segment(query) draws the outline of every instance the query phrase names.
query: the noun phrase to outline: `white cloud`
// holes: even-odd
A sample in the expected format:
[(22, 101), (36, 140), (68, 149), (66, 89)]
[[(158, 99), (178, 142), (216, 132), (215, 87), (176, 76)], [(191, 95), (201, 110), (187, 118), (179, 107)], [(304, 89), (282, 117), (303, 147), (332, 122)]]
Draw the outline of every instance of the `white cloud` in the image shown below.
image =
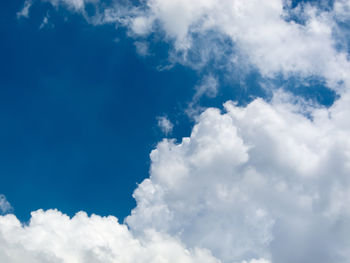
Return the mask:
[(5, 214), (13, 211), (13, 209), (10, 203), (9, 203), (4, 195), (0, 194), (0, 215), (3, 214)]
[[(135, 34), (145, 34), (149, 32), (153, 32), (154, 24), (160, 25), (168, 39), (174, 40), (174, 48), (180, 53), (183, 60), (190, 61), (189, 52), (197, 53), (203, 61), (208, 60), (208, 55), (214, 51), (214, 57), (226, 57), (227, 63), (237, 66), (247, 60), (266, 77), (273, 77), (280, 72), (287, 77), (291, 74), (299, 74), (303, 76), (310, 76), (314, 75), (325, 77), (333, 87), (337, 79), (347, 79), (347, 73), (350, 69), (346, 53), (335, 49), (335, 44), (334, 33), (337, 29), (336, 17), (340, 17), (348, 9), (348, 1), (342, 0), (335, 2), (335, 10), (327, 11), (321, 10), (314, 6), (303, 4), (303, 8), (299, 7), (291, 11), (291, 7), (282, 0), (261, 1), (257, 0), (250, 1), (240, 0), (198, 0), (194, 1), (174, 0), (148, 0), (145, 5), (147, 10), (134, 17), (131, 28)], [(235, 54), (228, 57), (220, 51), (225, 48), (223, 43), (207, 41), (204, 45), (200, 38), (208, 39), (213, 35), (220, 34), (231, 40), (235, 48)], [(306, 23), (300, 24), (288, 19), (290, 12)], [(240, 55), (241, 59), (237, 61), (237, 51)], [(196, 56), (196, 65), (201, 64)], [(137, 27), (133, 24), (143, 25)]]
[(209, 74), (203, 78), (200, 84), (195, 87), (195, 93), (193, 96), (191, 101), (188, 106), (186, 110), (187, 115), (190, 117), (195, 117), (199, 115), (204, 109), (205, 108), (201, 107), (199, 103), (201, 98), (204, 96), (211, 98), (213, 98), (217, 96), (218, 90), (218, 80), (213, 75)]
[(49, 15), (47, 14), (43, 19), (42, 23), (40, 24), (39, 29), (43, 29), (45, 27), (49, 24)]
[(171, 134), (172, 131), (174, 127), (173, 123), (165, 116), (160, 116), (162, 117), (158, 117), (157, 120), (158, 127), (160, 128), (162, 132), (166, 134), (166, 135)]
[(350, 1), (348, 0), (339, 0), (334, 3), (334, 9), (336, 14), (339, 19), (344, 20), (348, 20), (350, 17)]
[(137, 54), (138, 54), (143, 57), (149, 56), (150, 54), (149, 50), (149, 46), (147, 42), (141, 41), (137, 41), (134, 43), (136, 50)]
[(222, 113), (217, 109), (207, 109), (200, 117), (189, 138), (185, 138), (178, 144), (171, 140), (163, 140), (151, 154), (152, 165), (149, 178), (140, 184), (134, 195), (137, 201), (137, 206), (126, 220), (132, 230), (140, 235), (144, 228), (152, 228), (180, 238), (188, 247), (197, 246), (210, 249), (216, 257), (226, 263), (261, 258), (275, 262), (350, 262), (350, 241), (347, 237), (350, 233), (350, 141), (349, 137), (350, 129), (347, 119), (350, 113), (349, 95), (344, 95), (331, 109), (317, 108), (309, 109), (313, 121), (299, 113), (306, 107), (298, 104), (289, 104), (290, 99), (283, 94), (277, 94), (272, 103), (267, 103), (260, 99), (255, 100), (246, 107), (238, 107), (232, 102), (225, 103), (226, 113)]
[(131, 26), (130, 24), (131, 29), (135, 34), (140, 35), (145, 35), (151, 32), (154, 20), (150, 17), (138, 16), (132, 20)]
[[(170, 53), (170, 59), (172, 63), (180, 62), (198, 68), (211, 63), (211, 59), (221, 60), (221, 68), (228, 71), (238, 67), (242, 70), (242, 65), (247, 64), (258, 69), (264, 77), (272, 78), (280, 73), (286, 77), (297, 74), (303, 77), (314, 76), (320, 76), (327, 80), (330, 87), (338, 89), (336, 84), (339, 79), (349, 82), (348, 74), (350, 67), (347, 57), (346, 48), (337, 51), (338, 40), (334, 37), (347, 29), (339, 28), (337, 21), (349, 17), (349, 0), (337, 0), (334, 5), (334, 9), (326, 10), (314, 5), (302, 3), (297, 8), (291, 9), (290, 1), (280, 0), (253, 1), (237, 0), (151, 0), (141, 1), (139, 5), (134, 6), (129, 2), (124, 3), (114, 2), (109, 6), (103, 5), (97, 0), (41, 0), (49, 2), (56, 7), (61, 5), (77, 12), (81, 12), (88, 21), (94, 24), (113, 23), (128, 27), (130, 36), (137, 37), (144, 37), (153, 32), (160, 32), (165, 33), (165, 41), (173, 42), (174, 49)], [(97, 12), (93, 17), (89, 17), (85, 12), (84, 8), (87, 3), (95, 4)], [(298, 23), (289, 18), (291, 13), (304, 23)], [(225, 52), (231, 50), (231, 54)]]
[(195, 100), (199, 100), (204, 95), (209, 97), (212, 98), (216, 96), (218, 92), (218, 80), (212, 75), (208, 75), (204, 77), (201, 84), (196, 87), (196, 92), (193, 99)]
[(24, 3), (23, 8), (18, 12), (17, 13), (17, 18), (23, 18), (21, 17), (28, 18), (29, 14), (30, 8), (32, 5), (32, 0), (26, 0)]
[(71, 9), (76, 11), (81, 10), (83, 9), (85, 4), (84, 0), (45, 0), (43, 1), (49, 2), (54, 6), (56, 7), (60, 5), (64, 5)]
[(330, 108), (308, 108), (311, 119), (302, 115), (306, 105), (289, 103), (288, 95), (278, 93), (271, 104), (258, 99), (244, 107), (238, 107), (232, 102), (225, 103), (226, 113), (214, 108), (207, 109), (199, 118), (189, 138), (185, 138), (178, 144), (171, 140), (163, 140), (151, 154), (152, 165), (149, 178), (140, 184), (134, 195), (137, 201), (137, 206), (127, 220), (130, 230), (113, 217), (104, 218), (80, 213), (71, 219), (57, 211), (34, 212), (29, 226), (22, 226), (13, 215), (0, 217), (0, 261), (9, 262), (161, 262), (196, 262), (251, 263), (282, 262), (286, 263), (305, 262), (349, 262), (350, 206), (350, 141), (349, 137), (350, 127), (348, 122), (350, 94), (345, 94)]
[(54, 7), (64, 6), (73, 11), (78, 12), (84, 13), (86, 4), (93, 3), (91, 4), (96, 4), (100, 1), (98, 0), (40, 0), (43, 2), (47, 2), (51, 3)]
[(126, 225), (120, 224), (114, 216), (102, 217), (94, 215), (89, 217), (86, 213), (81, 212), (71, 218), (55, 210), (33, 212), (29, 225), (22, 225), (14, 215), (0, 216), (0, 262), (17, 263), (21, 262), (34, 263), (52, 263), (56, 262), (67, 263), (147, 263), (151, 262), (158, 263), (219, 263), (219, 261), (213, 258), (208, 251), (201, 249), (188, 250), (175, 238), (147, 229), (142, 239), (135, 238), (128, 229)]

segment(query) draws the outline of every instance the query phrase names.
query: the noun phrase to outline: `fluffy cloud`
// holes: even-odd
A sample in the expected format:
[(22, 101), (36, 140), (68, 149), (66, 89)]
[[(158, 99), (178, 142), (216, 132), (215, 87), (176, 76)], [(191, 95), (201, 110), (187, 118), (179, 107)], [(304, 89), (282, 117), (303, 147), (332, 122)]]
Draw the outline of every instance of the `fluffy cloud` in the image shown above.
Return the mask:
[[(278, 262), (290, 263), (295, 262), (349, 262), (350, 232), (350, 141), (349, 137), (350, 129), (347, 119), (349, 112), (349, 95), (344, 95), (331, 109), (317, 108), (309, 108), (301, 103), (288, 103), (291, 99), (284, 94), (278, 94), (270, 104), (258, 98), (246, 107), (239, 107), (230, 101), (225, 104), (226, 113), (222, 113), (217, 109), (207, 109), (200, 117), (189, 138), (185, 138), (179, 143), (169, 140), (163, 140), (151, 154), (152, 165), (149, 178), (140, 184), (134, 195), (137, 201), (137, 206), (126, 220), (132, 230), (140, 234), (146, 228), (152, 228), (173, 236), (179, 236), (188, 247), (200, 246), (211, 250), (215, 256), (224, 262), (239, 262), (256, 258), (263, 258)], [(309, 112), (309, 119), (302, 114), (306, 108)]]
[[(260, 1), (256, 0), (249, 1), (241, 0), (146, 0), (134, 5), (127, 1), (113, 2), (108, 7), (97, 0), (42, 0), (56, 6), (62, 5), (76, 12), (81, 12), (88, 21), (94, 24), (113, 23), (127, 27), (131, 36), (143, 38), (151, 33), (159, 33), (174, 44), (170, 57), (170, 61), (184, 63), (199, 69), (213, 60), (221, 60), (227, 70), (238, 67), (242, 70), (242, 65), (247, 64), (246, 68), (253, 67), (258, 69), (263, 76), (271, 78), (281, 73), (286, 77), (297, 74), (303, 77), (312, 76), (319, 76), (325, 78), (331, 87), (337, 89), (339, 79), (349, 81), (348, 73), (350, 68), (347, 58), (347, 45), (338, 41), (340, 35), (344, 35), (344, 31), (349, 31), (344, 27), (339, 26), (339, 21), (346, 21), (350, 16), (348, 0), (337, 0), (330, 8), (321, 8), (323, 1), (319, 5), (302, 3), (292, 8), (291, 1), (279, 0)], [(97, 12), (91, 17), (86, 14), (85, 7), (87, 3), (94, 3)], [(28, 0), (23, 11), (28, 10)], [(22, 12), (26, 17), (29, 12)]]
[(172, 140), (163, 140), (151, 154), (152, 165), (149, 178), (140, 184), (134, 194), (138, 204), (127, 219), (128, 226), (121, 224), (113, 217), (88, 216), (83, 212), (71, 218), (55, 210), (34, 212), (29, 225), (23, 225), (12, 215), (0, 216), (0, 260), (6, 262), (176, 262), (266, 263), (271, 262), (349, 262), (350, 232), (350, 141), (349, 137), (350, 127), (348, 121), (350, 96), (346, 93), (329, 109), (311, 107), (302, 103), (287, 103), (292, 100), (286, 94), (277, 94), (271, 104), (258, 99), (244, 107), (238, 107), (232, 101), (225, 104), (226, 113), (214, 108), (206, 110), (199, 118), (190, 136), (177, 143)]
[(126, 225), (119, 224), (115, 217), (102, 217), (94, 215), (88, 217), (86, 213), (81, 212), (71, 218), (55, 210), (43, 211), (33, 212), (29, 225), (22, 225), (14, 215), (0, 216), (0, 261), (10, 263), (25, 262), (32, 263), (52, 263), (56, 262), (69, 263), (106, 263), (110, 262), (117, 263), (141, 263), (145, 262), (166, 263), (219, 263), (219, 261), (213, 258), (208, 251), (199, 249), (187, 250), (177, 239), (146, 229), (143, 239), (137, 239), (131, 234)]
[[(159, 25), (170, 39), (174, 40), (176, 50), (186, 52), (190, 50), (203, 49), (203, 45), (197, 40), (202, 36), (219, 33), (231, 40), (237, 51), (254, 66), (258, 68), (264, 76), (271, 77), (280, 72), (286, 75), (293, 74), (300, 74), (304, 76), (319, 75), (334, 83), (337, 79), (345, 77), (350, 68), (346, 58), (346, 54), (335, 49), (336, 41), (332, 36), (337, 26), (336, 17), (348, 15), (345, 11), (348, 6), (348, 1), (336, 1), (335, 9), (330, 11), (322, 11), (316, 6), (301, 4), (296, 8), (292, 9), (288, 1), (277, 0), (263, 1), (255, 0), (251, 1), (237, 0), (198, 0), (194, 1), (176, 0), (147, 0), (146, 5), (146, 11), (132, 20), (131, 28), (136, 33), (152, 32), (155, 24)], [(205, 48), (210, 50), (200, 56), (205, 56), (212, 51), (216, 54), (215, 43), (210, 43)], [(237, 53), (228, 59), (234, 64), (237, 57)], [(295, 21), (290, 17), (296, 17), (300, 22)]]

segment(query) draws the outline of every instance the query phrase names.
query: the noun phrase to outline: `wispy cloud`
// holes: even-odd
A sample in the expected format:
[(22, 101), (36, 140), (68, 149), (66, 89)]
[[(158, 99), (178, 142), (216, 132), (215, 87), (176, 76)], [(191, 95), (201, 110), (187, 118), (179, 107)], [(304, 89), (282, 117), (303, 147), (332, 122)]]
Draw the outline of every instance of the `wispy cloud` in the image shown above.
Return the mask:
[(165, 116), (161, 116), (157, 118), (157, 122), (158, 126), (165, 135), (167, 135), (171, 134), (172, 131), (174, 126), (172, 122)]
[(47, 14), (43, 19), (42, 23), (40, 24), (39, 29), (43, 29), (45, 27), (49, 24), (49, 14)]
[(13, 209), (10, 203), (9, 203), (4, 195), (0, 194), (0, 215), (3, 214), (5, 214), (13, 211)]
[(29, 12), (33, 2), (31, 1), (33, 0), (26, 0), (24, 3), (24, 5), (22, 9), (18, 12), (17, 13), (17, 18), (23, 18), (21, 17), (28, 18), (29, 16)]
[(185, 110), (188, 116), (191, 117), (195, 117), (199, 115), (204, 109), (204, 108), (200, 106), (200, 99), (205, 96), (206, 97), (213, 98), (217, 96), (219, 85), (218, 80), (212, 75), (211, 74), (204, 76), (205, 77), (201, 80), (200, 84), (195, 87), (195, 93), (192, 98), (191, 102), (188, 105), (187, 109)]
[(147, 42), (143, 41), (137, 41), (134, 43), (136, 50), (137, 54), (138, 54), (143, 57), (149, 56), (150, 54), (149, 48), (149, 44)]

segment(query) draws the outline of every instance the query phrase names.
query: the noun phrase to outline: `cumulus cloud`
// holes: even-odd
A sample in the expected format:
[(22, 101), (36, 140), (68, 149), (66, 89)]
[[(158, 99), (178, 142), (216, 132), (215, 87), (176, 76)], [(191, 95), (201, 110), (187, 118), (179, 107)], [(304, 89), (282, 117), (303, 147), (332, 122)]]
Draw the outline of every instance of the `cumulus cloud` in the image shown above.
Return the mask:
[(13, 209), (10, 203), (9, 203), (4, 195), (0, 194), (0, 215), (3, 214), (5, 214), (13, 211)]
[(39, 211), (34, 212), (28, 225), (22, 225), (14, 215), (8, 215), (0, 217), (0, 261), (10, 263), (24, 262), (47, 263), (59, 262), (66, 263), (85, 263), (90, 262), (99, 263), (133, 263), (137, 262), (142, 263), (150, 262), (161, 263), (219, 263), (219, 261), (212, 257), (209, 251), (201, 249), (188, 250), (175, 238), (150, 230), (146, 230), (142, 239), (135, 238), (125, 225), (119, 223), (115, 217), (102, 217), (94, 215), (89, 217), (86, 213), (81, 212), (70, 218), (57, 210)]
[[(350, 126), (348, 122), (350, 94), (345, 94), (330, 108), (311, 108), (301, 103), (288, 103), (292, 100), (285, 94), (277, 94), (270, 104), (258, 98), (245, 107), (239, 107), (233, 102), (226, 102), (224, 112), (214, 108), (207, 109), (198, 119), (190, 137), (184, 138), (179, 144), (172, 140), (163, 140), (151, 154), (152, 165), (149, 178), (140, 184), (133, 195), (138, 204), (126, 221), (130, 229), (113, 217), (88, 216), (81, 212), (71, 219), (55, 210), (33, 212), (30, 225), (21, 225), (14, 215), (0, 217), (0, 258), (5, 262), (102, 262), (221, 262), (225, 263), (308, 262), (349, 262), (350, 206), (350, 142), (349, 138)], [(306, 107), (309, 112), (309, 118), (302, 114)]]
[(208, 249), (223, 262), (238, 262), (260, 258), (274, 262), (349, 262), (350, 241), (347, 237), (350, 233), (350, 142), (349, 137), (350, 127), (346, 119), (349, 113), (349, 95), (345, 96), (329, 109), (321, 108), (312, 109), (310, 119), (299, 113), (304, 110), (304, 105), (286, 103), (289, 99), (285, 94), (278, 94), (270, 105), (259, 98), (245, 107), (239, 107), (229, 101), (225, 105), (226, 112), (222, 113), (217, 109), (208, 109), (201, 115), (190, 136), (178, 144), (171, 140), (163, 140), (151, 154), (152, 165), (150, 172), (150, 178), (141, 183), (133, 195), (137, 201), (137, 206), (126, 220), (132, 230), (140, 234), (147, 227), (179, 237), (188, 247), (199, 246)]
[[(346, 58), (346, 53), (335, 50), (335, 42), (332, 33), (337, 26), (334, 17), (337, 11), (324, 11), (318, 9), (317, 7), (305, 4), (298, 12), (294, 10), (294, 15), (305, 22), (300, 23), (288, 18), (291, 7), (281, 0), (264, 1), (224, 0), (195, 1), (171, 0), (167, 1), (161, 0), (149, 0), (147, 4), (147, 15), (158, 23), (170, 39), (174, 40), (176, 50), (186, 51), (197, 48), (198, 35), (206, 35), (212, 32), (219, 33), (231, 40), (237, 51), (266, 77), (272, 77), (276, 74), (281, 72), (286, 75), (293, 74), (300, 74), (304, 76), (317, 75), (324, 77), (332, 83), (336, 80), (345, 78), (350, 68)], [(344, 7), (344, 1), (339, 1), (335, 6), (338, 11), (343, 9), (338, 7), (341, 3)], [(233, 64), (237, 57), (237, 53), (229, 59)], [(216, 47), (211, 42), (209, 48)]]

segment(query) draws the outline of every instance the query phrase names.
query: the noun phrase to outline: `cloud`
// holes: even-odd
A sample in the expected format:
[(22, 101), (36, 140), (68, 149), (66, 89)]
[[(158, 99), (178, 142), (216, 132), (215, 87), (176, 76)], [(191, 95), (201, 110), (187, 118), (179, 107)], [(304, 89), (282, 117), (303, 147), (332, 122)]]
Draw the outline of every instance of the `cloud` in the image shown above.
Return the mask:
[(0, 194), (0, 215), (3, 214), (5, 214), (13, 211), (13, 209), (10, 203), (9, 203), (4, 195)]
[(334, 8), (337, 18), (341, 20), (348, 20), (350, 17), (350, 1), (348, 0), (339, 0), (334, 3)]
[(28, 18), (29, 16), (30, 7), (32, 6), (32, 0), (26, 0), (24, 3), (23, 7), (18, 13), (17, 11), (17, 16), (18, 20), (20, 18)]
[(48, 13), (43, 19), (43, 20), (39, 27), (39, 30), (44, 28), (48, 26), (50, 26), (49, 19), (50, 17)]
[(205, 76), (204, 77), (200, 84), (195, 87), (195, 93), (193, 96), (191, 101), (188, 106), (186, 110), (187, 115), (191, 117), (195, 117), (199, 115), (204, 109), (204, 108), (199, 105), (200, 99), (205, 96), (211, 98), (213, 98), (217, 96), (219, 84), (217, 78), (210, 74)]
[(196, 87), (196, 92), (193, 98), (194, 100), (198, 100), (204, 95), (212, 98), (216, 96), (218, 91), (218, 80), (212, 75), (208, 75), (204, 77), (201, 84)]
[[(350, 19), (349, 0), (336, 0), (333, 6), (324, 9), (325, 1), (312, 4), (302, 2), (292, 8), (291, 1), (277, 0), (262, 1), (256, 0), (249, 1), (241, 0), (195, 0), (191, 1), (179, 0), (146, 0), (134, 5), (130, 1), (113, 2), (109, 5), (103, 4), (97, 0), (41, 0), (48, 2), (57, 7), (64, 6), (73, 11), (82, 13), (89, 23), (98, 25), (107, 23), (128, 28), (130, 36), (136, 38), (145, 38), (151, 34), (159, 34), (162, 40), (173, 44), (169, 56), (170, 63), (181, 63), (198, 69), (208, 66), (212, 69), (219, 67), (221, 71), (232, 72), (238, 67), (242, 71), (256, 69), (266, 78), (272, 78), (280, 74), (287, 78), (292, 75), (297, 75), (302, 77), (317, 76), (325, 79), (331, 88), (339, 90), (338, 79), (349, 82), (348, 74), (350, 67), (347, 58), (347, 48), (345, 44), (339, 45), (339, 35), (344, 35), (348, 30), (338, 22)], [(86, 4), (93, 4), (96, 8), (96, 13), (90, 17), (85, 11)], [(143, 45), (141, 52), (145, 50)]]
[(136, 49), (137, 54), (138, 54), (143, 57), (149, 56), (150, 54), (149, 50), (149, 46), (147, 42), (140, 41), (136, 41), (134, 44)]
[(97, 3), (100, 1), (98, 0), (41, 0), (44, 2), (48, 2), (52, 4), (53, 6), (57, 7), (61, 5), (64, 6), (73, 11), (79, 12), (84, 10), (86, 4), (89, 3)]
[(219, 263), (219, 261), (213, 258), (207, 250), (199, 249), (188, 250), (175, 238), (150, 230), (145, 230), (143, 239), (136, 239), (125, 225), (119, 224), (115, 217), (102, 217), (94, 215), (89, 216), (85, 213), (81, 212), (70, 218), (57, 210), (39, 211), (33, 212), (29, 225), (22, 225), (14, 215), (0, 216), (0, 261), (10, 263), (26, 262), (31, 263), (52, 263), (56, 262), (69, 263), (111, 263), (147, 263), (151, 262), (158, 263)]
[(172, 122), (165, 116), (160, 116), (162, 117), (158, 117), (157, 119), (158, 123), (157, 121), (158, 126), (164, 134), (168, 135), (169, 134), (172, 132), (174, 126)]
[[(349, 137), (350, 127), (348, 122), (350, 94), (345, 94), (329, 109), (304, 105), (302, 101), (290, 103), (293, 99), (288, 94), (278, 93), (270, 104), (258, 98), (245, 107), (240, 107), (231, 102), (225, 103), (225, 113), (212, 107), (199, 116), (190, 137), (183, 138), (181, 143), (164, 139), (151, 154), (151, 164), (150, 177), (139, 185), (134, 194), (137, 206), (126, 220), (128, 225), (118, 223), (115, 217), (88, 216), (82, 212), (71, 218), (55, 210), (33, 212), (29, 225), (23, 225), (12, 215), (0, 216), (0, 261), (9, 262), (162, 262), (220, 262), (224, 263), (311, 262), (349, 262), (350, 209), (350, 141)], [(305, 108), (309, 113), (309, 117), (304, 116)]]
[[(169, 39), (174, 40), (174, 47), (176, 51), (189, 52), (203, 47), (197, 40), (202, 36), (220, 33), (233, 43), (237, 51), (266, 77), (272, 77), (280, 72), (287, 76), (291, 74), (300, 74), (304, 76), (316, 75), (324, 77), (331, 82), (340, 78), (344, 78), (349, 70), (349, 65), (346, 59), (346, 53), (336, 50), (335, 46), (336, 42), (332, 35), (337, 25), (335, 17), (342, 9), (339, 5), (344, 6), (344, 1), (336, 1), (335, 10), (325, 11), (309, 4), (300, 4), (298, 8), (293, 9), (282, 0), (261, 1), (227, 0), (190, 1), (178, 0), (148, 0), (146, 6), (146, 12), (133, 19), (136, 21), (141, 18), (147, 21), (153, 21), (153, 23), (141, 23), (149, 26), (141, 32), (151, 32), (155, 22), (159, 25)], [(304, 23), (298, 23), (290, 18), (290, 12)], [(226, 60), (231, 63), (235, 62), (236, 54)], [(209, 43), (208, 49), (215, 47), (214, 43)], [(189, 55), (182, 58), (189, 60)]]
[(171, 140), (163, 140), (151, 154), (152, 162), (149, 179), (145, 179), (135, 191), (134, 196), (137, 201), (137, 206), (126, 221), (133, 231), (141, 235), (143, 229), (152, 228), (170, 235), (179, 237), (189, 248), (197, 246), (209, 249), (213, 255), (225, 263), (247, 261), (260, 258), (274, 262), (349, 262), (350, 232), (350, 142), (349, 138), (350, 128), (346, 117), (350, 114), (349, 94), (345, 95), (330, 108), (310, 108), (311, 119), (302, 114), (307, 106), (300, 103), (290, 103), (289, 95), (278, 93), (270, 104), (258, 98), (245, 107), (239, 107), (229, 101), (225, 105), (226, 113), (221, 113), (219, 109), (209, 108), (201, 115), (189, 138), (183, 138), (181, 144)]

